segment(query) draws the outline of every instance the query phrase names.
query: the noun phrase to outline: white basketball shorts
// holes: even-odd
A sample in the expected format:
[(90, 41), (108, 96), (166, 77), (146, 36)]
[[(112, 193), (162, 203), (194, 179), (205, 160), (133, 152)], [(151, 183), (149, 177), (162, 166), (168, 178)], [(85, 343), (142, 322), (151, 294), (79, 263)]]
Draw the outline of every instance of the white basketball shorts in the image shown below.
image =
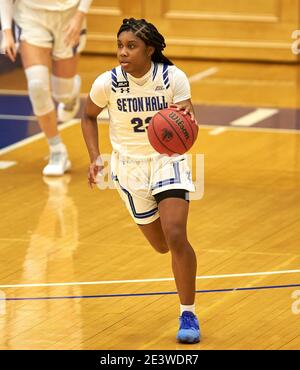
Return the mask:
[(25, 41), (33, 45), (46, 48), (51, 48), (53, 59), (66, 59), (70, 58), (84, 49), (86, 42), (86, 23), (84, 23), (81, 32), (79, 45), (73, 47), (71, 46), (66, 46), (64, 41), (65, 33), (63, 30), (77, 11), (77, 7), (71, 8), (65, 11), (53, 11), (34, 9), (28, 8), (22, 1), (18, 1), (14, 9), (14, 17), (18, 31), (19, 36), (21, 41)]
[(115, 151), (112, 155), (111, 164), (112, 178), (116, 187), (130, 214), (137, 224), (148, 224), (159, 218), (158, 205), (153, 195), (172, 189), (181, 189), (190, 192), (194, 192), (195, 188), (192, 181), (192, 177), (187, 158), (185, 155), (174, 157), (161, 156), (150, 159), (143, 159), (139, 160), (123, 157)]

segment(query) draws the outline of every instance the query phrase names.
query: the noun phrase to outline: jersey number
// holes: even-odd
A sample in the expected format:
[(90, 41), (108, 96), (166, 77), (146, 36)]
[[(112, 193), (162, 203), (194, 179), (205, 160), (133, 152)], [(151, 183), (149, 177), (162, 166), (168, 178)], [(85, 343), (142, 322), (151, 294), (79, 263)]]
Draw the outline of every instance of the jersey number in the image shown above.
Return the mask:
[(133, 125), (134, 132), (140, 133), (145, 132), (148, 127), (149, 124), (152, 118), (153, 117), (147, 117), (144, 122), (141, 118), (134, 118), (131, 120), (131, 124)]

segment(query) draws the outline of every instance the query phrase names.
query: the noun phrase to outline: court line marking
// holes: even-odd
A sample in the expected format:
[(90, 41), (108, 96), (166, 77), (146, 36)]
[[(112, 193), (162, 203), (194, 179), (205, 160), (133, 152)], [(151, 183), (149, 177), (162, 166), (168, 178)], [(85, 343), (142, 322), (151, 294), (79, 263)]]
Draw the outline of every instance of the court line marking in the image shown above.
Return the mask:
[[(0, 89), (0, 95), (7, 95), (26, 96), (27, 96), (29, 100), (28, 91), (29, 90), (24, 90), (6, 89)], [(86, 93), (82, 93), (81, 92), (80, 97), (87, 97), (88, 94)]]
[(0, 95), (9, 95), (24, 96), (28, 96), (28, 92), (27, 90), (23, 90), (7, 89), (0, 89)]
[(210, 131), (209, 135), (215, 136), (227, 131), (230, 126), (233, 127), (249, 127), (254, 125), (277, 114), (278, 114), (279, 110), (277, 109), (262, 108), (258, 108), (254, 110), (254, 111), (242, 116), (239, 118), (229, 123), (229, 126), (221, 126), (216, 128), (211, 131)]
[[(246, 251), (242, 251), (238, 254), (245, 255), (249, 255), (270, 256), (287, 256), (285, 257), (292, 256), (296, 257), (299, 255), (296, 253), (288, 253), (284, 252), (280, 253), (276, 252), (262, 252)], [(226, 248), (226, 250), (222, 249), (205, 248), (200, 250), (203, 252), (221, 254), (228, 253), (226, 254), (231, 254), (235, 252), (235, 250), (230, 249)], [(29, 243), (31, 239), (31, 237), (27, 237), (29, 238), (0, 238), (0, 243), (1, 241), (6, 242), (6, 241), (10, 242), (20, 242), (25, 243), (23, 242)], [(99, 245), (98, 243), (84, 242), (78, 242), (78, 245), (87, 246), (92, 247), (93, 246), (97, 247)], [(115, 246), (114, 245), (118, 246), (121, 244), (115, 243), (117, 244), (112, 244), (110, 243), (111, 246)]]
[[(282, 134), (300, 134), (300, 130), (294, 129), (276, 129), (272, 128), (248, 127), (225, 127), (221, 126), (213, 125), (208, 125), (200, 124), (200, 129), (202, 128), (210, 130), (209, 135), (211, 135), (215, 128), (216, 129), (223, 131), (221, 132), (228, 131), (251, 132), (257, 132)], [(44, 133), (39, 133), (9, 146), (2, 149), (0, 149), (0, 156), (7, 153), (24, 146), (40, 139), (44, 137)], [(67, 123), (59, 125), (58, 128), (60, 131), (72, 126), (80, 122), (80, 119), (75, 119)]]
[(255, 110), (255, 111), (245, 115), (231, 122), (230, 125), (233, 126), (248, 127), (253, 125), (277, 114), (280, 111), (277, 109), (273, 109), (259, 108)]
[[(67, 296), (29, 297), (8, 297), (0, 298), (0, 301), (15, 301), (38, 300), (45, 300), (80, 299), (103, 298), (128, 297), (154, 296), (161, 295), (176, 295), (179, 293), (172, 291), (170, 292), (157, 292), (135, 293), (129, 293), (109, 294), (89, 295)], [(290, 284), (286, 285), (261, 286), (249, 287), (227, 288), (214, 289), (204, 290), (196, 290), (195, 293), (221, 293), (243, 291), (268, 290), (271, 289), (280, 289), (293, 288), (300, 287), (300, 284)]]
[(2, 114), (0, 114), (0, 120), (9, 120), (26, 121), (37, 121), (36, 117), (34, 116), (15, 115)]
[[(0, 149), (0, 155), (2, 155), (24, 146), (31, 143), (36, 141), (42, 138), (44, 138), (44, 133), (40, 133), (36, 134), (20, 141), (16, 143), (6, 147), (2, 149)], [(79, 123), (81, 121), (78, 119), (74, 119), (66, 123), (59, 125), (58, 128), (59, 131), (62, 131), (74, 125)]]
[(188, 79), (190, 83), (193, 83), (198, 81), (203, 80), (203, 79), (215, 74), (219, 71), (219, 68), (215, 67), (212, 67), (208, 69), (200, 72), (189, 77)]
[(223, 133), (229, 129), (225, 126), (220, 126), (222, 127), (217, 127), (209, 132), (209, 135), (214, 136), (216, 136), (222, 133)]
[[(281, 129), (265, 128), (253, 127), (249, 128), (241, 127), (237, 127), (210, 125), (206, 125), (200, 124), (200, 128), (210, 129), (209, 135), (217, 135), (226, 131), (231, 131), (233, 130), (245, 132), (254, 132), (275, 133), (296, 134), (300, 134), (300, 130), (294, 129)], [(44, 134), (41, 132), (30, 137), (22, 140), (16, 143), (1, 149), (0, 150), (0, 156), (7, 153), (36, 141), (42, 138), (44, 138)], [(80, 119), (75, 119), (63, 124), (58, 126), (59, 132), (74, 125), (80, 122)], [(16, 116), (19, 121), (23, 117), (35, 119), (33, 116)], [(108, 116), (101, 118), (106, 120)]]
[[(251, 127), (245, 127), (225, 126), (212, 125), (204, 124), (200, 124), (200, 129), (202, 128), (210, 130), (213, 129), (222, 129), (223, 132), (225, 131), (229, 131), (250, 132), (260, 132), (264, 133), (295, 134), (300, 134), (300, 126), (299, 129), (285, 129), (275, 128)], [(108, 125), (109, 123), (110, 122), (104, 121), (103, 123)], [(223, 130), (224, 127), (225, 130)]]
[(200, 123), (199, 127), (201, 131), (201, 128), (209, 129), (211, 130), (209, 133), (210, 135), (213, 130), (213, 129), (217, 129), (225, 127), (227, 129), (222, 131), (231, 131), (248, 132), (246, 133), (253, 132), (271, 133), (284, 134), (300, 134), (300, 129), (281, 129), (273, 128), (251, 127), (243, 127), (223, 126), (202, 124), (201, 124)]
[[(6, 115), (0, 114), (0, 120), (5, 120), (24, 121), (32, 121), (37, 122), (37, 118), (34, 116), (15, 115)], [(108, 120), (109, 118), (109, 114), (107, 108), (105, 108), (100, 114), (98, 117), (98, 120)], [(76, 117), (75, 119), (77, 119)], [(78, 119), (79, 121), (79, 118)]]
[[(77, 282), (55, 283), (44, 283), (22, 284), (16, 284), (0, 285), (0, 289), (9, 288), (16, 288), (39, 287), (44, 287), (67, 286), (97, 285), (121, 284), (130, 283), (142, 283), (157, 282), (174, 281), (174, 278), (156, 278), (152, 279), (141, 279), (119, 280), (96, 281), (86, 282)], [(196, 280), (209, 279), (234, 278), (237, 277), (263, 276), (300, 273), (300, 269), (296, 270), (288, 270), (276, 271), (260, 272), (248, 273), (234, 274), (212, 275), (196, 276)]]
[(10, 168), (16, 165), (18, 163), (15, 161), (0, 161), (0, 170), (2, 170)]

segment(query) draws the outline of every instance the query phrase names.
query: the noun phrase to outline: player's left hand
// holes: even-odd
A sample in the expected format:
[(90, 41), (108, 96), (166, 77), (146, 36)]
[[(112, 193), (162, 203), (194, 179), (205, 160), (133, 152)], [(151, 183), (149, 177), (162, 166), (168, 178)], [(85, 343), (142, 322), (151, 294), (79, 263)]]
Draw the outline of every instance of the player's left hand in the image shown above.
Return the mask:
[(181, 102), (177, 104), (170, 104), (170, 108), (174, 108), (178, 110), (179, 111), (184, 111), (183, 113), (184, 115), (189, 114), (191, 117), (192, 121), (193, 121), (197, 124), (198, 124), (195, 118), (195, 114), (193, 108), (193, 107), (190, 101), (185, 101), (187, 102)]
[(79, 44), (80, 36), (80, 34), (83, 22), (85, 18), (85, 13), (78, 11), (77, 11), (74, 16), (67, 25), (64, 29), (65, 37), (64, 39), (66, 46), (70, 46), (73, 47)]

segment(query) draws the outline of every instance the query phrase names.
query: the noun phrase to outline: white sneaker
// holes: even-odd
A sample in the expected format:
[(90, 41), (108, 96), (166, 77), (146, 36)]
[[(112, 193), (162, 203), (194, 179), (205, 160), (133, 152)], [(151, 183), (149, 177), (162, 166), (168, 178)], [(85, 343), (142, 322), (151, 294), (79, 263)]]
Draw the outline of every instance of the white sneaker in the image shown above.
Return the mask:
[(45, 167), (43, 170), (43, 175), (48, 176), (62, 176), (66, 171), (70, 170), (71, 166), (71, 163), (69, 159), (68, 160), (68, 155), (66, 151), (62, 151), (64, 152), (54, 152), (50, 153), (50, 157), (49, 162)]
[(80, 108), (80, 97), (81, 79), (79, 75), (74, 76), (74, 88), (73, 93), (74, 97), (70, 102), (66, 104), (62, 103), (59, 103), (57, 109), (57, 113), (58, 121), (63, 122), (69, 121), (70, 120), (74, 118), (78, 112)]

